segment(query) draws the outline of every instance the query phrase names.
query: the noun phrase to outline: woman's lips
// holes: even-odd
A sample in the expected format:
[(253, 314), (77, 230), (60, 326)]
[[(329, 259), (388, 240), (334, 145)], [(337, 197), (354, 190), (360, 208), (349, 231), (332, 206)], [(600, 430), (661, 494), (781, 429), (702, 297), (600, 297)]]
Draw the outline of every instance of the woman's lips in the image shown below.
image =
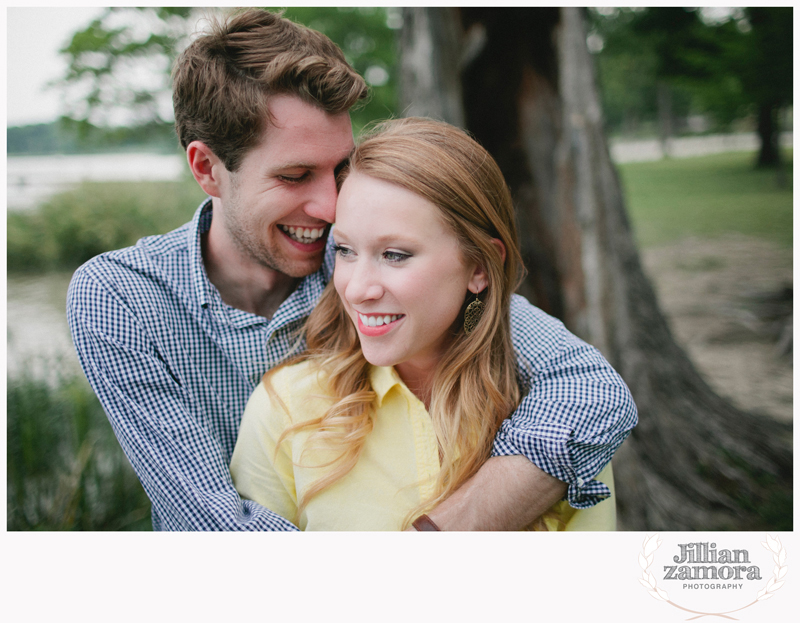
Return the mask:
[(358, 313), (358, 331), (364, 335), (371, 337), (383, 335), (392, 330), (404, 316), (403, 314), (373, 314), (367, 315)]

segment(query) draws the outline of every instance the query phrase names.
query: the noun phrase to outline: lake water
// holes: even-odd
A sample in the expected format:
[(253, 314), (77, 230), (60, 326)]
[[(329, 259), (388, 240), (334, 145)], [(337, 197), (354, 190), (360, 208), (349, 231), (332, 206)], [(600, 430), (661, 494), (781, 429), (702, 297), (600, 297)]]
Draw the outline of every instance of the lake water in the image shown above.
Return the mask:
[[(60, 371), (78, 372), (80, 368), (69, 334), (65, 311), (67, 291), (71, 273), (48, 273), (43, 275), (9, 276), (7, 283), (7, 372), (10, 379), (25, 370), (40, 378), (55, 378)], [(53, 369), (58, 365), (62, 370)]]
[[(71, 272), (39, 275), (9, 276), (7, 283), (7, 367), (9, 378), (26, 369), (41, 378), (55, 378), (55, 365), (71, 370), (79, 370), (77, 359), (70, 339), (65, 315), (66, 295)], [(126, 153), (120, 154), (7, 157), (7, 197), (9, 210), (34, 210), (41, 202), (54, 194), (74, 187), (83, 181), (177, 181), (189, 170), (182, 156), (144, 153)]]
[(30, 209), (54, 194), (78, 185), (81, 181), (169, 181), (178, 180), (189, 170), (183, 156), (176, 154), (125, 153), (121, 154), (26, 156), (10, 156), (7, 160), (7, 182), (8, 206), (10, 210)]

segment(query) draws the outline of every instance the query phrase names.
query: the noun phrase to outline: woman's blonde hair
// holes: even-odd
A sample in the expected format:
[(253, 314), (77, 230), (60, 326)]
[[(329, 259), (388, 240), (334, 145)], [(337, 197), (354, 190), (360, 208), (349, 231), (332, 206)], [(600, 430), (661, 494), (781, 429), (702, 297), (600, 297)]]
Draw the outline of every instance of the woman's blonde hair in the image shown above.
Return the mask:
[[(478, 470), (490, 456), (493, 439), (503, 420), (515, 409), (521, 399), (510, 329), (510, 298), (523, 275), (511, 195), (498, 166), (489, 153), (463, 131), (444, 123), (422, 118), (406, 118), (381, 123), (357, 145), (340, 177), (340, 183), (353, 172), (391, 183), (418, 194), (435, 206), (456, 236), (465, 259), (484, 267), (489, 284), (479, 296), (486, 307), (476, 327), (467, 335), (462, 328), (453, 335), (433, 379), (429, 412), (440, 445), (441, 468), (435, 484), (435, 495), (410, 512), (405, 523), (443, 501)], [(348, 473), (356, 463), (372, 425), (372, 409), (375, 396), (369, 381), (370, 364), (364, 359), (356, 331), (331, 282), (305, 325), (307, 349), (298, 359), (316, 362), (333, 397), (333, 405), (319, 418), (288, 428), (284, 436), (298, 429), (313, 429), (305, 449), (318, 446), (336, 450), (332, 470), (313, 484), (300, 503), (301, 510), (310, 498)], [(494, 239), (501, 241), (506, 251), (504, 259)]]

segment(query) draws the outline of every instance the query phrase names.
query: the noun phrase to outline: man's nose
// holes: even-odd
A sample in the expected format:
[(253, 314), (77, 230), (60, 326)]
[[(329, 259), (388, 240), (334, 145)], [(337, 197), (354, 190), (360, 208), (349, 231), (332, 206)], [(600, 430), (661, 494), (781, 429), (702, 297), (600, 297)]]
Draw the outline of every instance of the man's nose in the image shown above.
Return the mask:
[(333, 223), (335, 218), (335, 208), (338, 195), (335, 176), (332, 172), (321, 176), (315, 181), (312, 195), (306, 204), (305, 209), (306, 214), (316, 219), (319, 219), (329, 223)]

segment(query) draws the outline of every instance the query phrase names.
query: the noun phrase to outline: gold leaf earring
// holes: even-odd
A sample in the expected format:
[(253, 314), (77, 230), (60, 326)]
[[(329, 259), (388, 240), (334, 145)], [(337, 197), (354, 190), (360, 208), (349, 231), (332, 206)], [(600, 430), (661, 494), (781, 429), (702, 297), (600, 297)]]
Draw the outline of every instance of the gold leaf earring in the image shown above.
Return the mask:
[(465, 334), (469, 335), (475, 328), (480, 320), (485, 308), (485, 304), (481, 300), (476, 298), (477, 299), (473, 301), (466, 307), (464, 318), (464, 328)]

